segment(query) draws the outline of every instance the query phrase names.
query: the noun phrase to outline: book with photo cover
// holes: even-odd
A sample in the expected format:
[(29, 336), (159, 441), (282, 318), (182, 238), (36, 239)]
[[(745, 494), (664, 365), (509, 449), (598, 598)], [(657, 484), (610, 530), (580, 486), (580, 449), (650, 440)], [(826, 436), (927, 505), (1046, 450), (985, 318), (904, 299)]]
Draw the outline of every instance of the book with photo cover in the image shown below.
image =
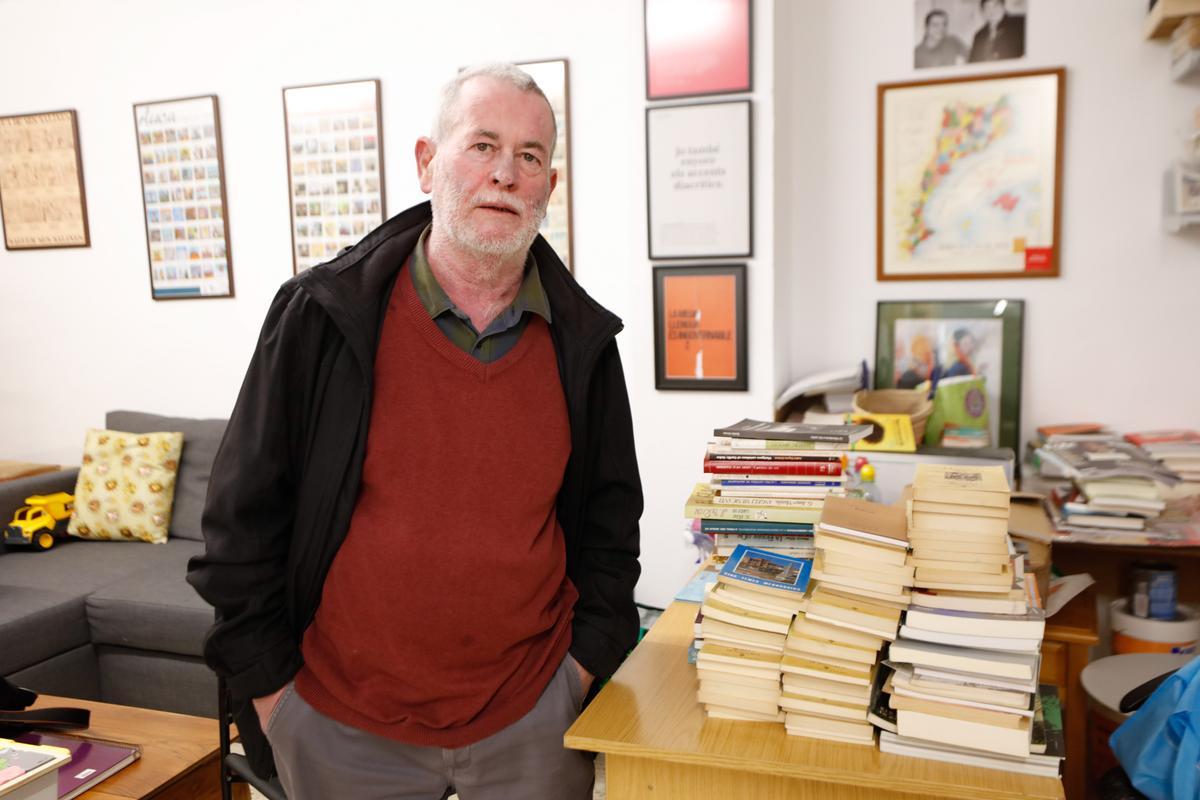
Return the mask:
[(713, 435), (718, 437), (825, 442), (847, 444), (856, 442), (868, 436), (872, 429), (872, 425), (818, 425), (793, 422), (767, 422), (747, 418), (728, 427), (715, 429)]
[(58, 800), (68, 800), (77, 797), (140, 758), (141, 750), (140, 746), (78, 737), (37, 732), (28, 732), (18, 737), (17, 741), (29, 744), (67, 749), (71, 755), (70, 762), (59, 768), (58, 775)]
[(737, 586), (743, 586), (768, 593), (800, 598), (804, 595), (812, 568), (812, 559), (794, 558), (766, 550), (739, 545), (732, 553), (718, 576), (718, 581)]

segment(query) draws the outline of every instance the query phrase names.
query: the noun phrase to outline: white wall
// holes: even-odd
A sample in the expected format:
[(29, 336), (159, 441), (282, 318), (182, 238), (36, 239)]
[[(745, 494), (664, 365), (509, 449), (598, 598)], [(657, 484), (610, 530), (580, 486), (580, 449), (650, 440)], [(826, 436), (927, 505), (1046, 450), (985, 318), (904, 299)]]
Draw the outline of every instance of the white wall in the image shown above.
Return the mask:
[[(791, 179), (796, 222), (787, 245), (793, 257), (791, 335), (780, 342), (789, 348), (793, 376), (874, 356), (875, 303), (885, 299), (1025, 298), (1026, 308), (1022, 419), (1023, 441), (1041, 424), (1096, 419), (1126, 430), (1155, 426), (1200, 425), (1200, 370), (1196, 353), (1195, 321), (1200, 293), (1200, 232), (1165, 234), (1160, 223), (1162, 170), (1178, 151), (1173, 131), (1191, 125), (1191, 113), (1200, 103), (1198, 86), (1170, 83), (1165, 44), (1146, 42), (1141, 33), (1146, 4), (1140, 0), (1034, 0), (1029, 9), (1026, 58), (989, 65), (917, 71), (912, 68), (912, 3), (871, 0), (809, 1), (792, 10), (792, 35), (798, 40), (790, 81), (778, 80), (779, 106), (787, 108), (800, 151)], [(1067, 67), (1061, 278), (1030, 280), (876, 282), (875, 278), (876, 84), (892, 81), (1054, 66)]]
[[(588, 290), (627, 322), (620, 341), (630, 387), (647, 501), (643, 524), (643, 574), (638, 601), (663, 606), (691, 572), (691, 553), (682, 541), (682, 505), (700, 471), (703, 443), (713, 427), (750, 414), (768, 414), (775, 383), (772, 248), (772, 4), (761, 1), (755, 15), (755, 253), (749, 272), (751, 393), (657, 393), (653, 387), (651, 273), (645, 246), (644, 82), (642, 0), (597, 3), (580, 0), (527, 0), (522, 4), (461, 0), (424, 4), (358, 0), (343, 2), (245, 2), (205, 6), (127, 0), (115, 4), (60, 0), (2, 0), (0, 30), (25, 32), (0, 47), (0, 114), (77, 109), (93, 245), (89, 248), (0, 253), (0, 457), (74, 463), (88, 426), (101, 426), (107, 409), (132, 408), (186, 416), (228, 416), (270, 298), (291, 272), (281, 86), (374, 77), (381, 78), (388, 212), (394, 214), (420, 199), (412, 164), (412, 142), (427, 131), (438, 86), (465, 62), (569, 58), (576, 274)], [(155, 302), (150, 297), (132, 103), (201, 94), (219, 95), (236, 299)]]

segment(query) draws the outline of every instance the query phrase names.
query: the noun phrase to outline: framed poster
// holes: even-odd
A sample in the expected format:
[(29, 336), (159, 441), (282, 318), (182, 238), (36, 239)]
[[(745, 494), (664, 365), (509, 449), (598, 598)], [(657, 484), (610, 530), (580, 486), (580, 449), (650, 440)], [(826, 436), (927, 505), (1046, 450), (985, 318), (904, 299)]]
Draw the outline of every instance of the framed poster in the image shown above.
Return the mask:
[(557, 133), (551, 165), (558, 173), (557, 184), (550, 198), (540, 232), (552, 247), (569, 270), (573, 272), (573, 249), (571, 233), (571, 197), (572, 179), (570, 165), (569, 69), (567, 59), (517, 63), (516, 65), (533, 77), (549, 101), (555, 116)]
[(133, 105), (140, 164), (152, 300), (233, 297), (234, 291), (218, 106), (216, 95), (144, 103)]
[(918, 388), (930, 382), (936, 387), (943, 381), (973, 384), (965, 389), (978, 388), (986, 402), (980, 412), (986, 412), (990, 445), (1012, 448), (1019, 456), (1021, 380), (1024, 301), (1000, 299), (959, 301), (880, 301), (877, 308), (875, 388)]
[(0, 217), (3, 221), (6, 249), (13, 250), (90, 246), (90, 242), (76, 113), (73, 109), (51, 112), (0, 117)]
[(648, 249), (650, 259), (750, 257), (752, 253), (751, 101), (747, 100), (650, 108), (646, 110), (647, 145), (648, 225)]
[(656, 389), (747, 390), (747, 368), (746, 267), (743, 263), (699, 266), (654, 266), (654, 313)]
[(380, 89), (380, 81), (369, 80), (290, 87), (283, 89), (294, 269), (296, 273), (334, 258), (343, 248), (356, 243), (386, 219)]
[(655, 100), (752, 91), (751, 53), (752, 49), (751, 0), (645, 0), (646, 98)]
[(878, 280), (1049, 277), (1060, 274), (1061, 183), (1065, 70), (1056, 69), (879, 85), (878, 92), (877, 276)]

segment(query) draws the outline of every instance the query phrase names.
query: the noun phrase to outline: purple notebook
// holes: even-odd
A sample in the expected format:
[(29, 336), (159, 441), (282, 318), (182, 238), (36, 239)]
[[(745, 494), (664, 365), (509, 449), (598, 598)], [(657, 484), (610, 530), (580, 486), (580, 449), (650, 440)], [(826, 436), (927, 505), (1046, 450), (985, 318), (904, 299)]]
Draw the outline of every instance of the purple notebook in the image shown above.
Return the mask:
[(70, 762), (62, 765), (58, 771), (58, 800), (69, 800), (81, 794), (139, 758), (142, 752), (138, 746), (43, 733), (31, 732), (17, 737), (15, 741), (31, 744), (53, 746), (67, 749), (72, 753)]

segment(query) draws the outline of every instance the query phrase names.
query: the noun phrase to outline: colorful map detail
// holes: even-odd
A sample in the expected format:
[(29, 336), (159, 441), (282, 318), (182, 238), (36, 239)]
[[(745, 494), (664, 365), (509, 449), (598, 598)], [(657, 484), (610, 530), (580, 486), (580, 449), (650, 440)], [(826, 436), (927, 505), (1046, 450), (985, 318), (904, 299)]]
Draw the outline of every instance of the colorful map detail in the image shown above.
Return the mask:
[[(1011, 109), (1007, 96), (1002, 96), (992, 104), (980, 106), (958, 103), (944, 107), (940, 132), (937, 136), (935, 153), (923, 171), (918, 196), (914, 202), (909, 224), (899, 244), (901, 249), (910, 255), (914, 254), (920, 244), (936, 232), (927, 225), (926, 209), (932, 197), (961, 159), (980, 152), (1010, 131), (1012, 119)], [(1016, 206), (1017, 198), (1006, 193), (993, 203), (1009, 212)]]
[(1019, 198), (1011, 193), (1005, 192), (993, 202), (993, 205), (1002, 209), (1006, 212), (1011, 213), (1015, 208), (1019, 202)]

